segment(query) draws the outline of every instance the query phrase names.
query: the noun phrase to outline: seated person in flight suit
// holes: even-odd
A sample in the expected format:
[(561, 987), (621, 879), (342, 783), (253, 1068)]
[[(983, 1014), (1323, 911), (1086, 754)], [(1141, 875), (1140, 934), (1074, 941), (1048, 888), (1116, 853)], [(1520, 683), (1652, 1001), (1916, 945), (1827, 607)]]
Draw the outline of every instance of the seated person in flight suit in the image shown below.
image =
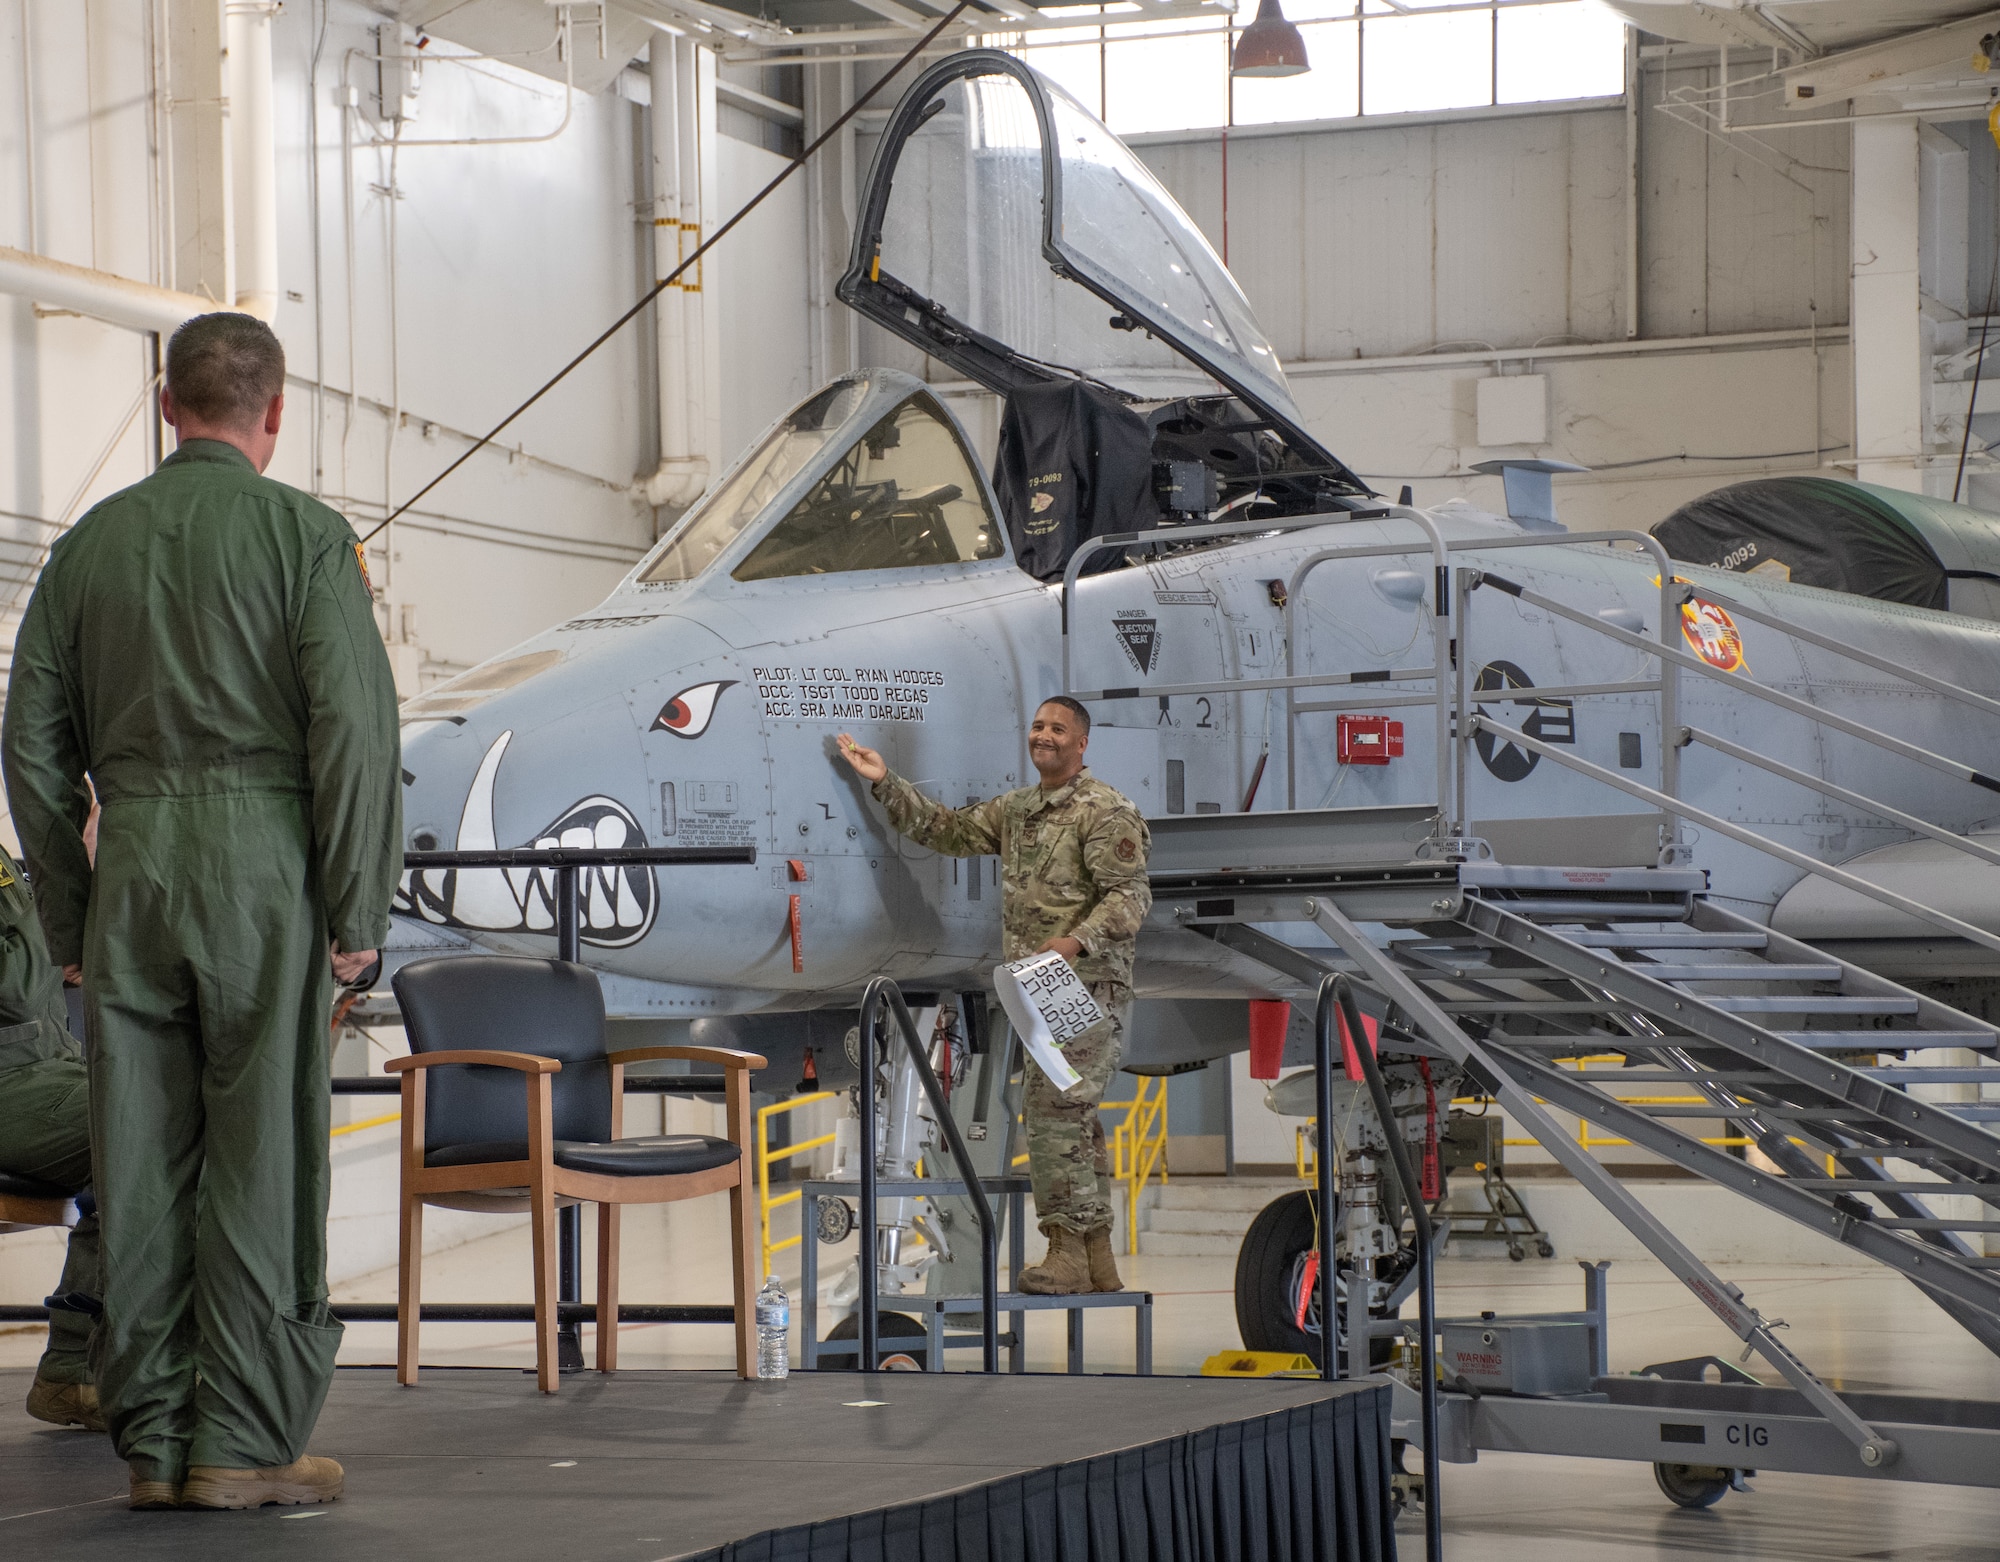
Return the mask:
[[(92, 1185), (87, 1071), (80, 1046), (70, 1033), (62, 974), (52, 967), (27, 884), (16, 861), (0, 848), (0, 1170), (78, 1194)], [(28, 1414), (50, 1423), (105, 1431), (87, 1352), (101, 1293), (97, 1213), (90, 1205), (70, 1234), (66, 1261), (51, 1310), (49, 1339), (27, 1399)]]

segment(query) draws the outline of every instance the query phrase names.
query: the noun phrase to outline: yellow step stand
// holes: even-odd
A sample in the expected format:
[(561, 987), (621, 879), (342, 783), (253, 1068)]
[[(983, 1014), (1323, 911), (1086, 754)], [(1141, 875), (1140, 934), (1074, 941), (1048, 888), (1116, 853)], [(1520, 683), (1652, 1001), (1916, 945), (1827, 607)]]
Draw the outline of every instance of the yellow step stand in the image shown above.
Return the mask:
[(1202, 1376), (1267, 1378), (1276, 1377), (1317, 1379), (1320, 1371), (1308, 1355), (1284, 1352), (1235, 1350), (1215, 1354), (1205, 1360), (1201, 1369)]

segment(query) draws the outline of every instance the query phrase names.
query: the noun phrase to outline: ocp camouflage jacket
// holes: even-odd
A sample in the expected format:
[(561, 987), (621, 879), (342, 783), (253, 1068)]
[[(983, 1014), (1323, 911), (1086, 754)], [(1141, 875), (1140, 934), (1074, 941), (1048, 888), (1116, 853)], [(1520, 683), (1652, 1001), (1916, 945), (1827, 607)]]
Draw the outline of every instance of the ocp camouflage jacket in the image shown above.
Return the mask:
[(1004, 955), (1010, 961), (1032, 954), (1053, 937), (1075, 937), (1085, 948), (1075, 967), (1083, 981), (1131, 984), (1136, 935), (1152, 903), (1146, 872), (1151, 835), (1133, 803), (1085, 769), (1074, 780), (1050, 793), (1035, 784), (957, 810), (935, 801), (893, 771), (871, 789), (897, 831), (946, 856), (970, 857), (996, 854), (1001, 858)]

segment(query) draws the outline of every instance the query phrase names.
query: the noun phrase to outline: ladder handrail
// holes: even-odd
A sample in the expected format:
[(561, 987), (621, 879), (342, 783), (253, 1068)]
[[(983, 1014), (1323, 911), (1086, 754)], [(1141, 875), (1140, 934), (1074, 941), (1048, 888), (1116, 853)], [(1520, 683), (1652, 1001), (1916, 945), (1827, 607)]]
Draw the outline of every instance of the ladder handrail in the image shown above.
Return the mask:
[[(2000, 792), (2000, 777), (1710, 663), (1674, 643), (1687, 602), (1704, 599), (1774, 630), (1902, 679), (1985, 714), (2000, 714), (2000, 701), (1871, 651), (1859, 649), (1678, 576), (1664, 547), (1651, 534), (1623, 529), (1448, 540), (1422, 511), (1397, 505), (1334, 520), (1320, 516), (1119, 534), (1089, 541), (1074, 553), (1065, 574), (1062, 604), (1064, 690), (1071, 692), (1070, 595), (1087, 555), (1106, 548), (1268, 533), (1362, 520), (1411, 521), (1426, 534), (1422, 540), (1319, 549), (1302, 558), (1287, 581), (1284, 603), (1285, 676), (1174, 686), (1166, 692), (1241, 693), (1285, 692), (1286, 807), (1297, 808), (1297, 717), (1333, 708), (1333, 701), (1299, 702), (1300, 688), (1431, 680), (1428, 702), (1422, 690), (1370, 698), (1370, 706), (1432, 704), (1436, 731), (1436, 795), (1440, 830), (1454, 842), (1468, 830), (1466, 747), (1482, 729), (1647, 801), (1675, 818), (1704, 826), (1997, 952), (2000, 938), (1678, 800), (1681, 751), (1695, 741), (1975, 857), (2000, 863), (2000, 854), (1893, 805), (1761, 757), (1679, 720), (1680, 673), (1693, 672), (1814, 723), (1985, 790)], [(1478, 706), (1503, 702), (1505, 695), (1469, 687), (1471, 597), (1483, 585), (1643, 653), (1658, 665), (1658, 678), (1579, 686), (1559, 693), (1658, 692), (1661, 786), (1652, 789), (1570, 757), (1478, 712)], [(1433, 558), (1432, 666), (1337, 674), (1300, 675), (1300, 610), (1307, 579), (1325, 563), (1411, 554), (1427, 547)], [(1449, 555), (1532, 548), (1608, 546), (1625, 543), (1650, 555), (1658, 570), (1660, 612), (1656, 639), (1621, 627), (1484, 568), (1459, 571), (1457, 612), (1452, 613)]]
[[(1436, 778), (1440, 810), (1450, 792), (1453, 755), (1449, 739), (1451, 713), (1445, 694), (1450, 656), (1448, 545), (1437, 525), (1420, 511), (1400, 505), (1384, 517), (1415, 522), (1425, 534), (1433, 560), (1432, 649), (1433, 704), (1436, 745)], [(1416, 552), (1416, 545), (1376, 545), (1364, 548), (1316, 550), (1300, 561), (1289, 578), (1282, 607), (1288, 679), (1297, 675), (1298, 639), (1298, 610), (1306, 578), (1324, 564), (1339, 559)], [(1295, 730), (1297, 711), (1294, 688), (1286, 687), (1286, 807), (1296, 808)]]
[(1809, 789), (1879, 816), (1969, 855), (2000, 864), (2000, 850), (1924, 820), (1915, 815), (1767, 757), (1704, 729), (1684, 726), (1679, 729), (1682, 743), (1700, 744)]
[(1063, 692), (1071, 693), (1071, 606), (1082, 565), (1093, 554), (1116, 547), (1156, 546), (1234, 536), (1246, 536), (1379, 519), (1390, 513), (1385, 508), (1365, 511), (1214, 524), (1194, 527), (1163, 526), (1140, 531), (1107, 534), (1080, 543), (1067, 564), (1059, 596)]
[[(1861, 723), (1781, 691), (1715, 667), (1696, 655), (1668, 645), (1653, 646), (1642, 637), (1604, 622), (1508, 579), (1481, 571), (1481, 582), (1531, 605), (1580, 624), (1773, 705), (1986, 790), (2000, 792), (2000, 778), (1992, 777), (1972, 766), (1885, 733), (1873, 731)], [(1671, 729), (1663, 723), (1663, 734)]]
[(1589, 762), (1559, 753), (1555, 747), (1488, 717), (1475, 714), (1468, 718), (1470, 726), (1483, 730), (1683, 818), (1861, 894), (2000, 954), (2000, 938), (1961, 920), (1886, 889), (1705, 810), (1699, 809)]
[[(1319, 984), (1315, 1012), (1315, 1087), (1317, 1108), (1320, 1260), (1318, 1275), (1321, 1315), (1321, 1378), (1330, 1382), (1338, 1377), (1333, 1216), (1335, 1205), (1331, 1080), (1335, 1053), (1334, 1022), (1337, 1011), (1363, 1073), (1387, 1146), (1388, 1156), (1416, 1230), (1420, 1332), (1419, 1357), (1426, 1548), (1427, 1562), (1443, 1562), (1442, 1534), (1433, 1223), (1396, 1123), (1392, 1102), (1348, 975), (1330, 972)], [(1369, 1283), (1365, 1269), (1357, 1266), (1350, 1278), (1350, 1287)]]
[(1740, 599), (1683, 581), (1687, 600), (1697, 596), (1765, 626), (1922, 686), (1991, 715), (2000, 715), (2000, 701), (1983, 695), (1894, 660), (1791, 623), (1767, 611), (1744, 604)]

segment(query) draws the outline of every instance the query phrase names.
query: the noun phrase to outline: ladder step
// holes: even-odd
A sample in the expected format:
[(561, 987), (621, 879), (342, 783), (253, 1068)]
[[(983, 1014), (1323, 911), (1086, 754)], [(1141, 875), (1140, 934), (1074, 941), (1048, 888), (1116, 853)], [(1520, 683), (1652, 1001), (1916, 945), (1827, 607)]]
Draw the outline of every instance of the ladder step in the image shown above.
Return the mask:
[(1547, 899), (1496, 902), (1502, 909), (1531, 921), (1543, 922), (1553, 919), (1588, 920), (1649, 919), (1656, 921), (1663, 920), (1676, 908), (1670, 903), (1654, 902), (1625, 902)]
[(1782, 1039), (1815, 1050), (1901, 1051), (1946, 1048), (1989, 1050), (2000, 1045), (2000, 1036), (1990, 1031), (1811, 1030), (1775, 1032)]
[[(1652, 1103), (1637, 1101), (1624, 1101), (1630, 1110), (1655, 1118), (1717, 1119), (1754, 1116), (1773, 1124), (1787, 1123), (1852, 1124), (1866, 1125), (1873, 1115), (1860, 1108), (1834, 1105), (1820, 1107), (1765, 1106), (1749, 1103), (1739, 1103), (1733, 1106), (1708, 1102), (1685, 1101)], [(1919, 1149), (1907, 1153), (1897, 1152), (1898, 1158), (1921, 1160), (1931, 1152)], [(1937, 1104), (1940, 1111), (1952, 1111), (1950, 1104)], [(1995, 1103), (1994, 1110), (2000, 1113), (2000, 1103)]]
[(1709, 950), (1736, 949), (1760, 950), (1768, 946), (1768, 937), (1753, 933), (1705, 932), (1692, 930), (1656, 932), (1642, 930), (1622, 931), (1592, 931), (1570, 934), (1570, 941), (1586, 947), (1648, 950), (1655, 949), (1686, 949)]
[(1839, 980), (1841, 969), (1835, 965), (1786, 965), (1753, 963), (1700, 965), (1680, 965), (1669, 962), (1644, 963), (1628, 961), (1625, 968), (1674, 984), (1691, 982), (1746, 981), (1799, 982)]
[(1856, 1072), (1884, 1083), (1899, 1085), (1916, 1084), (2000, 1084), (2000, 1066), (1983, 1066), (1926, 1068), (1921, 1066), (1886, 1067), (1882, 1066), (1861, 1067)]
[(1440, 1003), (1440, 1007), (1446, 1014), (1491, 1015), (1592, 1015), (1602, 1013), (1606, 1005), (1596, 1001), (1520, 1000), (1503, 1001), (1487, 1000), (1466, 1000)]
[(1470, 963), (1450, 963), (1440, 960), (1436, 966), (1409, 965), (1405, 967), (1411, 977), (1419, 982), (1436, 983), (1455, 981), (1495, 982), (1500, 980), (1539, 982), (1568, 979), (1567, 974), (1552, 968), (1536, 966), (1513, 967)]
[(1920, 1231), (1981, 1232), (1986, 1233), (2000, 1232), (2000, 1220), (1967, 1220), (1903, 1218), (1885, 1218), (1874, 1219), (1870, 1224), (1889, 1229)]
[(1704, 1004), (1723, 1011), (1738, 1013), (1861, 1014), (1889, 1015), (1914, 1014), (1920, 1010), (1916, 997), (1856, 997), (1800, 995), (1796, 996), (1708, 996), (1701, 999)]
[[(1961, 1181), (1933, 1182), (1844, 1178), (1803, 1178), (1786, 1176), (1780, 1179), (1787, 1186), (1858, 1194), (1875, 1193), (1902, 1193), (1935, 1196), (1960, 1194), (1978, 1197), (1987, 1202), (2000, 1203), (2000, 1183), (1977, 1183)], [(1894, 1153), (1896, 1158), (1909, 1159), (1908, 1155), (1900, 1151)]]

